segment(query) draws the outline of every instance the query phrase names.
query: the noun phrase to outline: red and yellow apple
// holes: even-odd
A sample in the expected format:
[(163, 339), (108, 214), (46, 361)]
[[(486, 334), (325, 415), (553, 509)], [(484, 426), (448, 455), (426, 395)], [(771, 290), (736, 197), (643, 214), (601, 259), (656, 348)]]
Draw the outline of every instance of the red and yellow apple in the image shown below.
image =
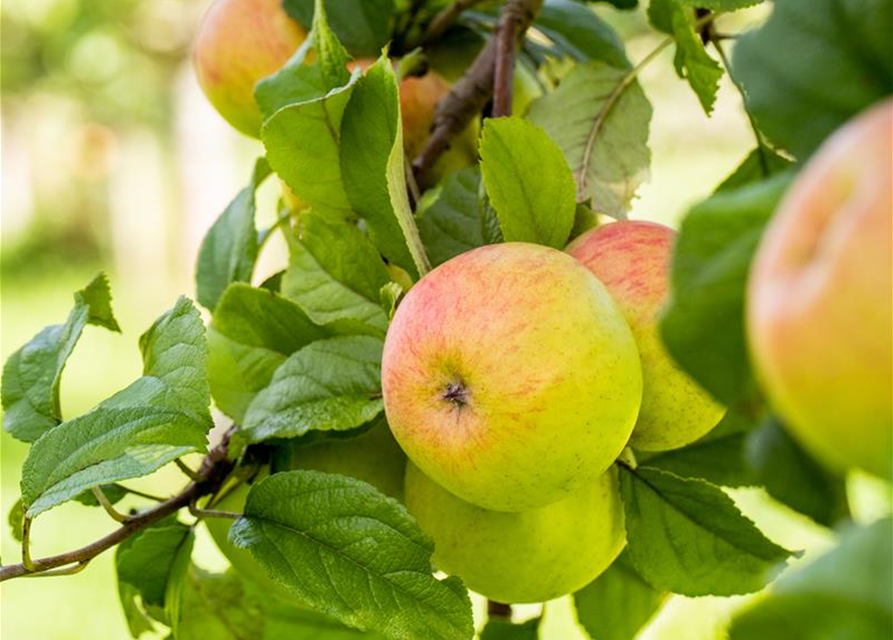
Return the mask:
[(254, 97), (254, 89), (257, 82), (275, 72), (283, 66), (306, 38), (306, 31), (283, 10), (281, 0), (216, 0), (203, 18), (194, 42), (194, 64), (199, 83), (208, 99), (220, 114), (236, 129), (249, 136), (259, 137), (263, 117)]
[(599, 477), (620, 454), (632, 431), (641, 401), (642, 383), (638, 354), (631, 330), (605, 287), (583, 265), (561, 251), (524, 242), (484, 246), (451, 259), (421, 279), (404, 298), (387, 333), (383, 356), (382, 379), (385, 409), (393, 434), (411, 460), (429, 477), (459, 497), (478, 506), (501, 511), (521, 511), (559, 501)]
[(643, 382), (642, 406), (630, 442), (633, 447), (643, 450), (658, 451), (678, 448), (695, 441), (713, 428), (725, 412), (697, 383), (676, 365), (665, 349), (659, 334), (659, 315), (669, 292), (669, 274), (675, 231), (663, 225), (640, 221), (619, 221), (590, 230), (572, 243), (566, 250), (591, 270), (608, 289), (618, 304), (634, 334), (641, 359)]
[(887, 479), (893, 476), (893, 300), (893, 156), (893, 101), (886, 100), (860, 115), (835, 132), (805, 165), (781, 202), (760, 243), (749, 278), (747, 305), (747, 332), (757, 375), (773, 407), (778, 411), (793, 434), (808, 450), (838, 470), (856, 466)]
[(407, 508), (422, 528), (435, 542), (433, 560), (438, 569), (461, 577), (468, 588), (493, 600), (504, 603), (531, 603), (547, 601), (578, 590), (600, 575), (620, 553), (625, 542), (622, 505), (618, 490), (616, 469), (612, 468), (559, 501), (536, 509), (512, 513), (488, 510), (461, 500), (424, 475), (418, 468), (411, 464), (407, 467), (405, 492)]

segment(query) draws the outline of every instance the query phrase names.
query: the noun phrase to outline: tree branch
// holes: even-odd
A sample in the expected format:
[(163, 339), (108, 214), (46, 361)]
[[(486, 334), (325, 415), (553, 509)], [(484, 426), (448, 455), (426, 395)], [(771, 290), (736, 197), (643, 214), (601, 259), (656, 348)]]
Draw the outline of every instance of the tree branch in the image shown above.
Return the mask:
[[(450, 92), (439, 102), (436, 110), (432, 132), (425, 147), (412, 164), (418, 182), (427, 173), (441, 155), (449, 148), (450, 140), (461, 132), (483, 108), (493, 95), (498, 36), (489, 40), (462, 77), (453, 86)], [(511, 14), (511, 19), (516, 26), (515, 35), (516, 43), (530, 27), (544, 0), (508, 0), (503, 8), (500, 22), (507, 19), (507, 14)]]
[(509, 621), (512, 615), (512, 609), (511, 605), (497, 602), (492, 600), (487, 600), (487, 607), (488, 617), (491, 619), (499, 619)]
[(461, 13), (466, 10), (483, 1), (484, 0), (456, 0), (438, 13), (429, 25), (427, 30), (420, 43), (423, 46), (428, 45), (440, 38), (443, 34), (458, 18)]
[(514, 11), (505, 10), (501, 15), (494, 38), (496, 50), (494, 68), (494, 82), (492, 115), (495, 117), (510, 116), (512, 111), (513, 81), (515, 62), (515, 55), (519, 40), (518, 34), (524, 27), (524, 14)]
[(180, 493), (150, 509), (132, 517), (128, 522), (108, 535), (82, 548), (54, 556), (38, 559), (32, 559), (27, 563), (17, 564), (0, 567), (0, 582), (17, 577), (41, 574), (50, 570), (71, 565), (82, 565), (136, 533), (189, 505), (199, 498), (216, 492), (233, 468), (233, 463), (227, 456), (229, 442), (234, 429), (230, 429), (216, 446), (209, 451), (197, 473), (198, 479), (192, 482)]

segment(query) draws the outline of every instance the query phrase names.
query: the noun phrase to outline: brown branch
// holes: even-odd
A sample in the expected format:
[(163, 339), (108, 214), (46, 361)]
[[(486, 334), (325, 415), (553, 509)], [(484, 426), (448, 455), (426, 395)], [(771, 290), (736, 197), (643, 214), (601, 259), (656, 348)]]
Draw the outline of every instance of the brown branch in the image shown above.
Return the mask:
[(519, 42), (518, 33), (522, 29), (524, 16), (518, 12), (505, 10), (501, 15), (494, 38), (496, 42), (496, 48), (494, 68), (494, 83), (492, 117), (510, 116), (512, 111), (513, 83), (516, 50)]
[[(431, 135), (425, 147), (412, 164), (418, 182), (426, 174), (439, 158), (449, 147), (451, 139), (463, 131), (476, 115), (480, 113), (493, 94), (497, 53), (497, 38), (491, 38), (486, 44), (462, 77), (453, 86), (450, 92), (438, 103)], [(502, 10), (501, 22), (507, 19), (506, 15), (511, 14), (511, 19), (516, 26), (515, 37), (517, 43), (530, 26), (543, 3), (543, 0), (508, 0)]]
[(210, 450), (197, 473), (198, 479), (190, 484), (180, 493), (150, 509), (135, 516), (122, 526), (103, 538), (81, 548), (54, 556), (38, 559), (31, 559), (27, 567), (25, 563), (4, 566), (0, 567), (0, 582), (17, 577), (42, 574), (50, 570), (71, 565), (82, 565), (136, 533), (189, 505), (199, 498), (216, 492), (233, 468), (233, 462), (226, 457), (233, 428), (224, 435), (219, 444)]
[(512, 610), (511, 605), (497, 602), (492, 600), (487, 600), (487, 607), (488, 617), (492, 619), (511, 620)]
[(483, 1), (484, 0), (456, 0), (438, 13), (429, 25), (427, 30), (420, 43), (423, 46), (429, 45), (440, 38), (449, 27), (453, 25), (461, 13), (466, 10)]

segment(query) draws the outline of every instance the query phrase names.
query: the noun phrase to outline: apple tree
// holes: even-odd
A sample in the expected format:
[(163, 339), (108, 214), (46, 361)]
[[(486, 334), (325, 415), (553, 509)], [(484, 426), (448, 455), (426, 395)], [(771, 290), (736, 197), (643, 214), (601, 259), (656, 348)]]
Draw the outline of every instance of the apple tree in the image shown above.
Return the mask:
[[(728, 628), (731, 640), (807, 638), (874, 639), (893, 634), (893, 565), (890, 516), (861, 524), (852, 518), (844, 474), (857, 468), (889, 483), (893, 474), (892, 380), (893, 4), (888, 0), (777, 0), (760, 26), (735, 34), (728, 16), (761, 0), (649, 0), (649, 26), (662, 36), (655, 50), (634, 57), (602, 14), (636, 8), (638, 0), (607, 0), (597, 14), (587, 2), (560, 0), (215, 0), (195, 37), (195, 71), (208, 99), (231, 125), (264, 145), (251, 176), (208, 231), (196, 260), (194, 300), (183, 296), (139, 337), (143, 375), (83, 415), (63, 417), (59, 391), (66, 363), (87, 326), (120, 332), (107, 279), (101, 274), (76, 293), (67, 319), (43, 329), (8, 359), (2, 376), (3, 427), (30, 447), (9, 521), (21, 545), (21, 560), (0, 567), (0, 579), (71, 574), (105, 551), (114, 552), (121, 607), (134, 638), (153, 630), (177, 639), (375, 638), (445, 640), (536, 638), (541, 618), (513, 622), (512, 607), (571, 595), (580, 625), (594, 640), (631, 640), (673, 595), (726, 597), (766, 591), (737, 610)], [(650, 166), (649, 125), (655, 108), (636, 79), (667, 48), (674, 52), (672, 73), (690, 86), (708, 116), (725, 73), (741, 93), (754, 148), (707, 199), (690, 208), (678, 231), (626, 216)], [(726, 489), (755, 487), (836, 534), (834, 548), (804, 566), (742, 514)], [(30, 535), (41, 514), (70, 500), (97, 507), (118, 523), (105, 537), (53, 557), (34, 552)], [(173, 463), (186, 475), (181, 492), (155, 498), (126, 484)], [(232, 566), (226, 573), (209, 573), (192, 559), (196, 528), (205, 526)], [(276, 224), (257, 229), (255, 191), (274, 180), (282, 191)], [(290, 259), (270, 278), (255, 273), (258, 256), (276, 233), (287, 241)], [(487, 615), (474, 622), (470, 592), (488, 598)], [(143, 505), (124, 514), (115, 505), (130, 493)], [(196, 451), (205, 455), (197, 469), (181, 460)]]

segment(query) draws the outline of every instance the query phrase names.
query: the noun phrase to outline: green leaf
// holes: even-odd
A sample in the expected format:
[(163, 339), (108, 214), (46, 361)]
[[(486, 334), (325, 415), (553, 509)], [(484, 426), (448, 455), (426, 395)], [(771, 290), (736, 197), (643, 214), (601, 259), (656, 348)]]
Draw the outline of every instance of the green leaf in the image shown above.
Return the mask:
[(176, 551), (170, 564), (164, 597), (164, 610), (166, 621), (170, 627), (172, 636), (176, 639), (180, 637), (180, 625), (182, 614), (182, 596), (186, 583), (188, 573), (192, 564), (191, 559), (194, 542), (194, 529), (190, 528), (190, 532), (187, 544), (182, 545)]
[(538, 629), (540, 622), (540, 618), (535, 618), (522, 623), (513, 623), (509, 621), (494, 619), (489, 620), (480, 635), (480, 640), (537, 640), (538, 636)]
[(83, 289), (74, 294), (75, 305), (64, 324), (46, 327), (26, 344), (11, 355), (4, 366), (0, 394), (4, 411), (3, 426), (14, 438), (32, 443), (63, 420), (59, 399), (61, 377), (67, 361), (87, 324), (102, 326), (117, 333), (121, 331), (111, 311), (111, 295), (106, 275), (100, 274)]
[(425, 536), (403, 506), (363, 482), (345, 476), (309, 471), (277, 473), (251, 486), (243, 516), (233, 525), (229, 536), (235, 545), (249, 549), (266, 571), (313, 608), (358, 628), (373, 629), (394, 640), (470, 640), (474, 634), (470, 602), (462, 582), (455, 577), (439, 581), (431, 573), (432, 541)]
[(598, 16), (585, 4), (568, 0), (547, 0), (537, 16), (535, 24), (536, 29), (548, 37), (564, 53), (579, 61), (601, 61), (618, 68), (629, 68), (630, 64), (626, 56), (623, 41), (612, 27)]
[(726, 12), (733, 11), (754, 6), (761, 4), (765, 0), (674, 0), (681, 5), (691, 7), (708, 9), (719, 12)]
[(145, 633), (157, 632), (155, 621), (143, 605), (139, 596), (139, 591), (131, 585), (119, 583), (119, 598), (128, 628), (133, 638), (139, 638)]
[(234, 282), (250, 282), (258, 252), (258, 239), (255, 223), (255, 192), (270, 173), (270, 169), (265, 159), (261, 158), (256, 163), (249, 186), (241, 190), (211, 227), (203, 240), (199, 253), (196, 270), (196, 293), (197, 301), (212, 312), (227, 287)]
[[(267, 638), (264, 632), (266, 624), (263, 608), (263, 599), (259, 596), (249, 596), (244, 589), (246, 585), (233, 570), (223, 574), (210, 573), (192, 564), (185, 575), (180, 595), (179, 620), (176, 636), (177, 640), (259, 640)], [(266, 597), (271, 601), (275, 598)]]
[(169, 517), (139, 532), (126, 540), (118, 547), (115, 557), (115, 564), (119, 585), (130, 585), (140, 597), (145, 606), (164, 607), (169, 580), (177, 575), (177, 558), (184, 553), (188, 557), (194, 543), (193, 529), (177, 521), (175, 517)]
[[(312, 29), (306, 40), (284, 67), (258, 83), (255, 89), (255, 97), (266, 119), (285, 106), (322, 98), (331, 90), (346, 85), (349, 81), (351, 75), (346, 66), (351, 58), (330, 28), (325, 10), (314, 13), (312, 20)], [(314, 52), (313, 61), (309, 63), (311, 47)]]
[(294, 352), (316, 340), (333, 335), (328, 329), (316, 326), (296, 303), (270, 291), (254, 288), (244, 284), (234, 284), (229, 287), (216, 308), (209, 327), (208, 336), (209, 352), (208, 365), (211, 393), (218, 408), (237, 422), (241, 422), (250, 403), (259, 391), (268, 385), (276, 369)]
[(747, 107), (762, 131), (778, 146), (803, 159), (811, 154), (829, 134), (863, 109), (893, 93), (893, 13), (889, 0), (786, 0), (776, 3), (769, 19), (761, 28), (743, 35), (734, 48), (732, 73), (745, 87)]
[[(110, 504), (114, 505), (128, 495), (128, 490), (120, 484), (113, 483), (99, 487)], [(96, 507), (101, 506), (92, 490), (86, 490), (72, 499), (85, 506)]]
[(624, 551), (605, 572), (584, 588), (574, 594), (574, 602), (579, 622), (591, 637), (600, 640), (633, 640), (658, 610), (666, 599), (667, 595), (653, 588), (637, 572), (628, 557), (628, 552)]
[(406, 186), (406, 161), (404, 153), (398, 86), (391, 62), (383, 55), (357, 82), (341, 124), (341, 168), (350, 203), (359, 216), (365, 220), (372, 240), (384, 256), (415, 276), (431, 268), (424, 253), (409, 203)]
[(766, 539), (751, 521), (741, 514), (730, 498), (718, 488), (702, 480), (681, 478), (670, 473), (645, 467), (633, 470), (621, 466), (621, 493), (624, 504), (629, 556), (640, 575), (655, 588), (690, 596), (713, 595), (727, 596), (754, 592), (764, 587), (778, 566), (790, 553)]
[(416, 216), (420, 235), (433, 266), (437, 266), (460, 254), (484, 244), (484, 232), (478, 196), (481, 182), (480, 170), (476, 167), (469, 167), (450, 174), (436, 187), (425, 192), (419, 204)]
[(703, 479), (713, 484), (731, 487), (751, 486), (757, 484), (757, 478), (747, 460), (746, 451), (746, 444), (748, 433), (753, 426), (753, 420), (729, 410), (718, 425), (702, 438), (682, 448), (658, 453), (635, 452), (639, 463), (666, 471), (682, 477)]
[(893, 531), (891, 520), (886, 518), (867, 527), (845, 531), (838, 546), (808, 565), (786, 573), (773, 586), (771, 593), (737, 615), (729, 632), (731, 640), (787, 640), (794, 637), (800, 640), (876, 640), (893, 636), (893, 546), (890, 542)]
[[(341, 42), (347, 43), (348, 48), (353, 55), (359, 57), (376, 57), (391, 38), (391, 21), (395, 11), (394, 0), (327, 0), (325, 4), (332, 29)], [(308, 29), (314, 22), (314, 0), (284, 0), (283, 5), (287, 12)]]
[(791, 167), (791, 162), (767, 148), (762, 147), (751, 151), (736, 169), (717, 187), (716, 192), (731, 191), (746, 185), (751, 184), (785, 171)]
[(480, 144), (481, 168), (489, 199), (496, 212), (505, 240), (536, 243), (563, 249), (573, 225), (575, 212), (574, 179), (561, 150), (540, 127), (518, 117), (486, 119)]
[(289, 266), (282, 280), (282, 294), (294, 300), (316, 324), (343, 332), (365, 333), (383, 336), (388, 327), (388, 318), (380, 303), (380, 290), (391, 279), (378, 252), (365, 235), (354, 224), (328, 222), (311, 213), (302, 217), (300, 240), (288, 235), (291, 256)]
[(763, 426), (751, 433), (747, 443), (747, 456), (757, 478), (771, 496), (799, 512), (808, 516), (820, 524), (830, 526), (849, 514), (844, 479), (829, 472), (817, 462), (792, 439), (776, 419), (769, 419)]
[(751, 402), (756, 390), (749, 359), (744, 328), (744, 296), (750, 263), (766, 224), (789, 183), (789, 176), (783, 175), (772, 179), (715, 195), (694, 207), (683, 220), (675, 246), (671, 277), (672, 293), (661, 323), (662, 338), (670, 354), (699, 383), (726, 406), (734, 407)]
[(23, 529), (24, 511), (21, 498), (18, 498), (8, 513), (7, 521), (10, 528), (12, 537), (18, 542), (21, 542), (23, 537)]
[(339, 152), (341, 121), (347, 104), (354, 89), (353, 78), (349, 84), (332, 90), (317, 98), (288, 105), (277, 110), (265, 123), (261, 132), (268, 162), (273, 169), (301, 200), (320, 214), (337, 219), (351, 218), (353, 214), (342, 180)]
[(563, 151), (576, 179), (577, 202), (591, 201), (594, 210), (616, 218), (624, 218), (638, 187), (648, 177), (650, 157), (647, 141), (652, 108), (638, 83), (628, 79), (628, 71), (597, 62), (577, 64), (556, 89), (533, 102), (528, 110), (527, 117), (545, 130)]
[(205, 450), (207, 432), (212, 425), (209, 409), (210, 399), (206, 370), (206, 347), (203, 326), (199, 312), (187, 298), (180, 298), (174, 308), (163, 315), (139, 340), (144, 362), (143, 376), (84, 415), (65, 422), (49, 431), (33, 444), (23, 466), (22, 477), (22, 499), (31, 518), (78, 495), (86, 489), (125, 479), (146, 475), (186, 453)]
[(367, 336), (346, 336), (317, 341), (291, 355), (276, 371), (271, 383), (257, 395), (249, 407), (240, 433), (250, 442), (259, 442), (273, 438), (290, 438), (303, 435), (310, 431), (344, 431), (358, 427), (374, 419), (383, 409), (380, 378), (382, 343), (380, 339)]

